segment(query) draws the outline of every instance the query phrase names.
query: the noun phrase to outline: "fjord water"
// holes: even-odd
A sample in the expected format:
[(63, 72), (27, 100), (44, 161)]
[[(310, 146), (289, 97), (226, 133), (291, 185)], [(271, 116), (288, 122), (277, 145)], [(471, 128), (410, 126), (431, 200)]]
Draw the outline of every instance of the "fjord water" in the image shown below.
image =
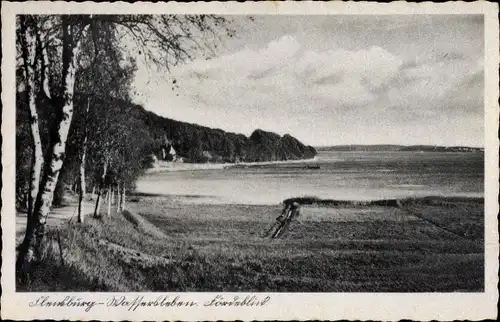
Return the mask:
[(184, 202), (199, 203), (278, 204), (287, 198), (305, 196), (315, 196), (321, 198), (348, 200), (367, 200), (430, 196), (458, 196), (483, 197), (484, 189), (484, 152), (457, 153), (447, 152), (370, 152), (352, 152), (320, 151), (315, 160), (308, 160), (301, 163), (280, 163), (256, 167), (166, 172), (153, 173), (143, 176), (137, 183), (137, 192), (167, 195)]

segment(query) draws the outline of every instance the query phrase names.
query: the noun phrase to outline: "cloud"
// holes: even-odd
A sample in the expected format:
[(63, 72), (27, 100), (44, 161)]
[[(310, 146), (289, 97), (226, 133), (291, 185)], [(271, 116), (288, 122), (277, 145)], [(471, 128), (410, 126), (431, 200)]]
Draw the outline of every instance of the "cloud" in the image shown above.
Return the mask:
[(318, 104), (322, 107), (358, 107), (375, 99), (372, 91), (390, 81), (395, 75), (403, 62), (397, 57), (379, 47), (374, 47), (357, 51), (350, 51), (342, 49), (319, 51), (302, 48), (294, 37), (287, 35), (269, 43), (266, 47), (255, 50), (246, 48), (230, 55), (221, 56), (216, 59), (207, 61), (197, 61), (186, 69), (179, 70), (178, 76), (183, 84), (189, 84), (189, 91), (205, 93), (212, 105), (230, 105), (233, 99), (253, 109), (267, 108), (280, 109), (286, 107), (297, 111), (301, 108), (313, 107)]
[[(208, 60), (198, 60), (172, 70), (172, 77), (178, 80), (180, 98), (164, 98), (165, 88), (149, 88), (159, 104), (169, 104), (169, 117), (248, 134), (257, 128), (294, 135), (310, 144), (321, 144), (338, 143), (337, 139), (348, 140), (362, 140), (373, 134), (373, 143), (393, 142), (399, 138), (410, 139), (413, 133), (434, 135), (429, 141), (443, 137), (453, 143), (453, 136), (436, 135), (448, 124), (467, 124), (462, 113), (469, 113), (476, 124), (481, 119), (483, 91), (483, 60), (456, 50), (425, 50), (410, 58), (395, 53), (381, 46), (373, 45), (352, 49), (336, 47), (328, 48), (313, 48), (303, 39), (287, 34), (253, 48), (248, 46), (231, 53)], [(403, 28), (404, 22), (394, 27)], [(479, 122), (474, 129), (481, 129)]]
[[(264, 48), (257, 50), (247, 48), (232, 54), (221, 56), (208, 60), (197, 60), (189, 66), (190, 72), (194, 75), (201, 75), (206, 78), (210, 77), (214, 78), (221, 77), (231, 77), (239, 79), (250, 77), (258, 78), (258, 75), (278, 66), (292, 57), (299, 50), (300, 46), (298, 42), (291, 36), (284, 36), (279, 39), (271, 42)], [(179, 70), (182, 74), (183, 67)]]
[(355, 51), (349, 51), (341, 49), (319, 52), (309, 51), (305, 52), (298, 63), (298, 68), (304, 70), (314, 70), (314, 74), (310, 75), (314, 78), (322, 78), (341, 73), (358, 82), (363, 81), (367, 87), (376, 87), (380, 86), (392, 78), (399, 68), (402, 62), (399, 58), (379, 47), (370, 47), (372, 48)]
[(476, 61), (455, 55), (454, 57), (444, 60), (440, 57), (433, 57), (420, 64), (415, 63), (407, 64), (393, 80), (391, 85), (386, 92), (388, 104), (401, 107), (402, 113), (438, 116), (451, 110), (457, 113), (473, 110), (480, 114), (482, 110), (483, 89), (484, 85), (482, 77), (483, 73), (482, 59)]

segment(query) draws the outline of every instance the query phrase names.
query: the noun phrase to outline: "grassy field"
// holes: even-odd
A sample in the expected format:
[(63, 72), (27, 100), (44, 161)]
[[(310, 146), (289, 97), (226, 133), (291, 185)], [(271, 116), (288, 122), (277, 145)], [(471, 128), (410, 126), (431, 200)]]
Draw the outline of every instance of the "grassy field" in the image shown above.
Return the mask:
[[(288, 233), (280, 239), (272, 240), (262, 237), (281, 211), (281, 206), (209, 205), (182, 204), (165, 198), (150, 196), (139, 196), (128, 205), (129, 213), (101, 219), (90, 219), (82, 226), (72, 223), (48, 233), (45, 249), (45, 259), (33, 277), (32, 282), (18, 286), (18, 291), (246, 291), (311, 292), (415, 292), (482, 291), (484, 287), (483, 222), (483, 199), (433, 198), (403, 201), (398, 207), (371, 204), (342, 204), (335, 206), (316, 202), (302, 207), (299, 222), (293, 222)], [(63, 252), (61, 257), (56, 237), (59, 230)]]

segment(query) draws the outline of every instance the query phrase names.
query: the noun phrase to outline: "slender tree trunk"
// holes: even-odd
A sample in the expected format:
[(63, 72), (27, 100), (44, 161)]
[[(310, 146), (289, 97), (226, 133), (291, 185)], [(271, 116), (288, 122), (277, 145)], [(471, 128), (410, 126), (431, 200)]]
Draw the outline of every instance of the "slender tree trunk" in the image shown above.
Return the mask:
[(28, 222), (25, 238), (20, 248), (16, 267), (18, 272), (23, 276), (28, 273), (32, 268), (32, 263), (39, 259), (41, 243), (45, 233), (45, 228), (46, 220), (52, 204), (55, 189), (63, 163), (67, 138), (73, 114), (73, 100), (75, 79), (81, 40), (85, 34), (89, 26), (89, 21), (79, 25), (81, 28), (79, 35), (74, 35), (75, 29), (71, 22), (75, 18), (68, 16), (62, 16), (63, 42), (62, 60), (63, 66), (62, 70), (63, 82), (63, 100), (60, 112), (61, 119), (60, 119), (57, 130), (52, 133), (53, 136), (50, 159), (45, 164), (44, 170), (40, 184), (41, 190), (37, 195), (32, 216), (31, 224)]
[[(79, 192), (78, 215), (78, 222), (83, 224), (84, 218), (84, 210), (83, 199), (85, 195), (86, 191), (86, 184), (85, 169), (86, 161), (87, 139), (87, 122), (85, 122), (84, 127), (84, 135), (82, 144), (82, 148), (80, 162), (80, 174), (79, 179), (80, 187)], [(88, 98), (85, 113), (85, 119), (87, 116), (89, 111), (90, 101)]]
[(26, 210), (30, 209), (29, 208), (30, 197), (28, 196), (30, 196), (30, 192), (29, 191), (25, 193), (23, 199), (23, 203), (25, 207)]
[(36, 34), (34, 30), (34, 21), (28, 22), (26, 17), (21, 17), (22, 40), (22, 50), (24, 69), (24, 73), (26, 84), (26, 90), (28, 98), (28, 103), (30, 115), (30, 134), (33, 141), (33, 150), (32, 165), (30, 175), (30, 191), (28, 196), (27, 209), (28, 222), (31, 218), (33, 213), (34, 205), (39, 190), (42, 167), (43, 167), (43, 153), (39, 127), (39, 120), (36, 105), (35, 64), (36, 66)]
[(39, 59), (40, 63), (41, 85), (43, 92), (47, 98), (51, 98), (50, 88), (49, 81), (50, 73), (49, 69), (50, 63), (48, 56), (46, 39), (45, 39), (40, 31), (40, 28), (36, 28), (36, 37), (40, 50), (41, 59)]
[(117, 195), (116, 210), (116, 214), (119, 214), (121, 210), (121, 194), (122, 184), (120, 183), (118, 183), (117, 188)]
[(111, 215), (111, 209), (112, 199), (113, 191), (111, 186), (109, 186), (108, 189), (108, 194), (107, 203), (108, 201), (107, 208), (107, 216), (110, 217)]
[(102, 191), (104, 187), (104, 182), (107, 174), (107, 170), (108, 164), (107, 160), (106, 160), (103, 167), (103, 172), (101, 178), (100, 186), (98, 192), (97, 198), (94, 211), (94, 217), (98, 217), (99, 213), (100, 213), (101, 199)]
[(95, 193), (95, 185), (92, 186), (91, 199), (89, 200), (94, 200), (96, 196)]
[[(34, 252), (28, 246), (33, 238), (35, 232), (34, 227), (35, 227), (34, 208), (40, 185), (41, 172), (43, 165), (43, 153), (40, 136), (38, 114), (36, 108), (35, 79), (36, 37), (33, 30), (34, 21), (27, 22), (27, 16), (21, 16), (21, 43), (24, 67), (23, 69), (25, 78), (28, 103), (30, 114), (30, 134), (33, 141), (33, 149), (32, 166), (30, 174), (30, 183), (27, 201), (27, 225), (24, 240), (20, 250), (16, 264), (16, 269), (22, 273), (23, 271), (27, 272), (28, 268), (23, 264), (32, 260)], [(31, 23), (31, 27), (27, 25)]]
[(123, 184), (122, 190), (122, 194), (120, 200), (121, 198), (121, 204), (120, 211), (124, 211), (125, 209), (126, 197), (126, 193), (125, 184)]
[(79, 184), (80, 182), (79, 189), (78, 211), (77, 221), (80, 223), (84, 223), (84, 208), (83, 199), (85, 195), (86, 191), (85, 165), (86, 150), (84, 145), (81, 157), (80, 171), (79, 176)]
[(114, 205), (115, 205), (115, 195), (116, 189), (111, 188), (111, 204)]
[(101, 194), (102, 189), (99, 189), (98, 192), (96, 201), (94, 211), (94, 217), (97, 218), (100, 212), (101, 200)]

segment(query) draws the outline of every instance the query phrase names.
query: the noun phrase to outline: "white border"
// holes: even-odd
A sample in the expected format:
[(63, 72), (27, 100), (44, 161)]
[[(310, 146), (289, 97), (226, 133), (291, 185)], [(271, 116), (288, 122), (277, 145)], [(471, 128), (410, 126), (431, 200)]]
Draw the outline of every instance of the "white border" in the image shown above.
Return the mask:
[[(390, 4), (342, 2), (302, 2), (192, 3), (153, 3), (141, 2), (133, 4), (120, 2), (108, 3), (94, 3), (38, 2), (11, 3), (2, 2), (2, 93), (3, 115), (2, 130), (3, 144), (2, 149), (3, 181), (2, 198), (2, 271), (1, 283), (3, 291), (1, 300), (2, 318), (20, 320), (40, 319), (99, 320), (271, 320), (279, 319), (294, 320), (334, 320), (339, 319), (380, 320), (391, 320), (408, 319), (425, 321), (432, 320), (478, 320), (496, 317), (498, 296), (497, 283), (499, 245), (497, 227), (498, 197), (498, 140), (497, 135), (499, 116), (498, 104), (499, 30), (497, 17), (498, 5), (486, 2), (411, 3), (398, 2)], [(180, 13), (272, 14), (485, 14), (485, 20), (485, 160), (485, 293), (268, 293), (273, 299), (263, 308), (174, 308), (147, 308), (131, 312), (123, 308), (96, 308), (87, 313), (79, 308), (33, 308), (28, 306), (29, 302), (38, 297), (42, 293), (15, 293), (14, 282), (15, 211), (14, 207), (15, 159), (14, 148), (15, 142), (15, 14), (24, 14), (102, 13)], [(180, 295), (182, 299), (203, 302), (220, 293), (161, 293), (163, 295)], [(77, 295), (97, 301), (104, 301), (115, 293), (52, 293), (52, 296)], [(142, 293), (152, 299), (160, 293)], [(141, 293), (122, 293), (131, 298)], [(222, 293), (228, 297), (235, 293)], [(264, 293), (256, 293), (260, 298)]]

